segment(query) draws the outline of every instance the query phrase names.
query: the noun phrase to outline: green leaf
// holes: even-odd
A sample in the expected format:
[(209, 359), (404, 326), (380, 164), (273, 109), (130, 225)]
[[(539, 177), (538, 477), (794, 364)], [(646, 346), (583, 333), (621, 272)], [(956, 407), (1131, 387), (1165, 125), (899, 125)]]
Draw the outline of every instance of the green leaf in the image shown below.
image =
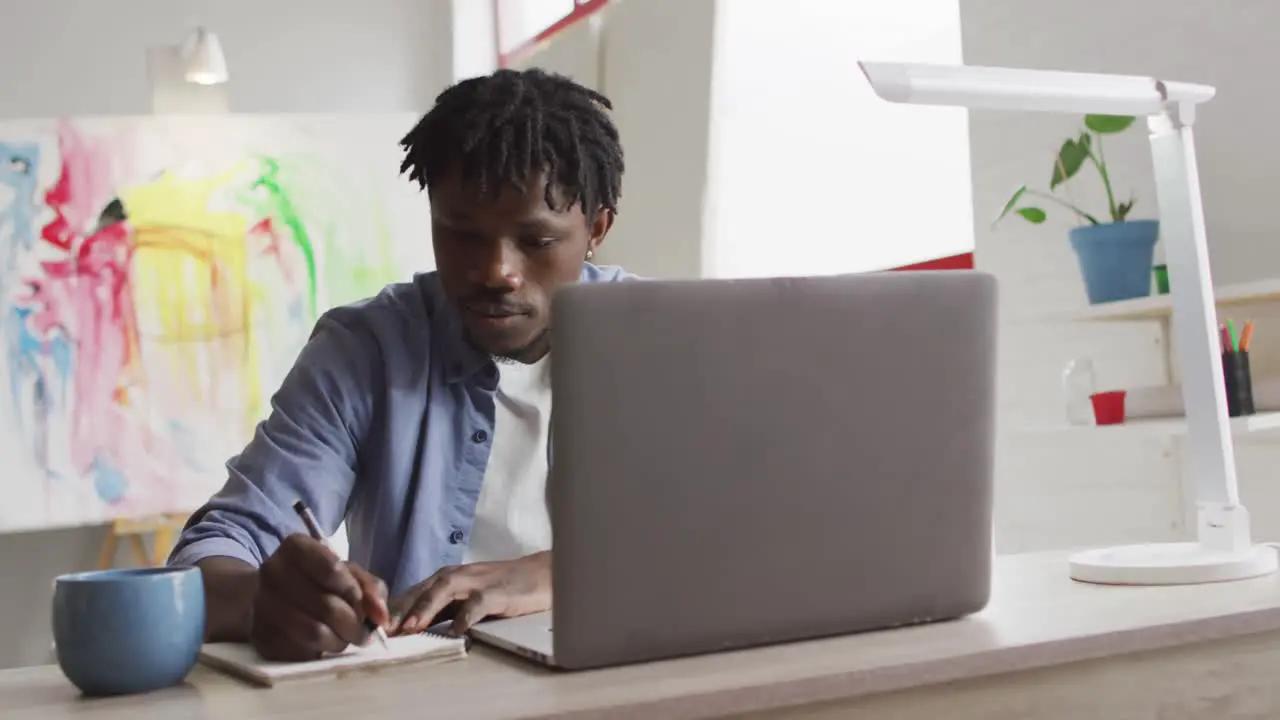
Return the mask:
[(1045, 210), (1035, 207), (1025, 207), (1015, 211), (1028, 221), (1034, 224), (1040, 224), (1044, 222), (1047, 216)]
[(1053, 172), (1049, 186), (1051, 190), (1071, 178), (1078, 172), (1089, 155), (1091, 147), (1091, 136), (1083, 133), (1078, 139), (1070, 139), (1064, 142), (1056, 158)]
[(1087, 128), (1101, 134), (1110, 134), (1122, 132), (1127, 129), (1135, 122), (1136, 118), (1129, 116), (1099, 115), (1086, 115), (1084, 121)]
[(1128, 202), (1121, 203), (1117, 206), (1115, 216), (1113, 219), (1117, 222), (1122, 222), (1126, 220), (1127, 216), (1134, 206), (1135, 199), (1130, 199)]
[(1027, 186), (1023, 185), (1016, 190), (1001, 211), (995, 222), (998, 222), (1009, 214), (1014, 208), (1019, 200), (1028, 190)]

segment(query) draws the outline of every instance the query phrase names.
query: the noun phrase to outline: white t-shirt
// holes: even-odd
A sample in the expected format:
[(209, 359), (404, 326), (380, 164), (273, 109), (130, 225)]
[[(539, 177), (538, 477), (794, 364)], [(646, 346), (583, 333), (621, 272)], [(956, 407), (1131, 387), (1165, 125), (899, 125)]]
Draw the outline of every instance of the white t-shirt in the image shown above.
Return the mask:
[(535, 363), (498, 362), (499, 382), (495, 398), (495, 426), (490, 455), (463, 563), (508, 560), (551, 549), (551, 533), (545, 493), (548, 470), (548, 446), (551, 408), (550, 353)]

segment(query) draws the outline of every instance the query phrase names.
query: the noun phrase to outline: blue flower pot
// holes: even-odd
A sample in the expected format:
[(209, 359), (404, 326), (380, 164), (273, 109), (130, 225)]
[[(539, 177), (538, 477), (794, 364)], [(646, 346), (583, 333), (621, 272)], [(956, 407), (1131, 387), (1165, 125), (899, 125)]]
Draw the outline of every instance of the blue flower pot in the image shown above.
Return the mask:
[(1159, 233), (1159, 225), (1157, 220), (1137, 220), (1109, 224), (1080, 226), (1070, 231), (1069, 239), (1077, 256), (1090, 305), (1149, 296), (1151, 288), (1154, 249)]

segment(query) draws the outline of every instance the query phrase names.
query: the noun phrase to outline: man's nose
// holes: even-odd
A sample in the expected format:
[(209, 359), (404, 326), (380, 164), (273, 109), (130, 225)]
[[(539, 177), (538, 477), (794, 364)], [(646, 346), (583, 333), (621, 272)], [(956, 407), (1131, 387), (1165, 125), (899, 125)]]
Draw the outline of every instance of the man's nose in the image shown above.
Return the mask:
[(477, 273), (476, 282), (490, 288), (518, 291), (523, 283), (522, 270), (522, 259), (514, 243), (504, 240), (500, 240), (490, 244), (476, 259), (475, 272)]

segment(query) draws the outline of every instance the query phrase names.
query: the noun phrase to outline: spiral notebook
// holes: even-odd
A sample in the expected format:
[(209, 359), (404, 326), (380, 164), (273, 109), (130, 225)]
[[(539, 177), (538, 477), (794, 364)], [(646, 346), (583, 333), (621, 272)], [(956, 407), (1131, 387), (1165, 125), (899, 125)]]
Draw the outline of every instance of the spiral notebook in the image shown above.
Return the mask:
[(263, 660), (250, 645), (239, 643), (217, 643), (205, 644), (200, 651), (200, 662), (212, 668), (262, 686), (270, 687), (280, 682), (322, 676), (339, 677), (350, 673), (375, 671), (385, 667), (410, 663), (443, 662), (465, 658), (467, 650), (466, 640), (429, 633), (389, 638), (386, 649), (375, 641), (364, 647), (349, 647), (346, 651), (313, 661), (292, 663)]

